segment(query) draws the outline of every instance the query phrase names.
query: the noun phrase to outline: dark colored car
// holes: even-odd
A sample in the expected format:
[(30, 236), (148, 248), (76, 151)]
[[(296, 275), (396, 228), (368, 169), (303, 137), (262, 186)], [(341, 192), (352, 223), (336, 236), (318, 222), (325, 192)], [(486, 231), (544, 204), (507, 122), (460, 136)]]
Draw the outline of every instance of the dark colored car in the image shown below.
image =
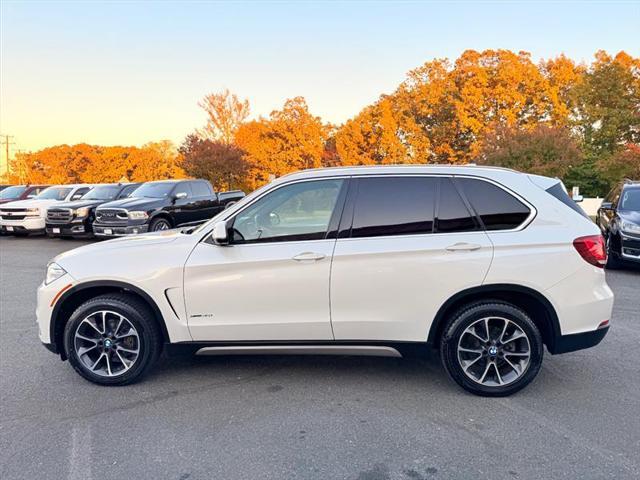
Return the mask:
[(96, 218), (93, 224), (93, 230), (96, 236), (104, 237), (128, 235), (165, 230), (183, 226), (197, 225), (211, 218), (231, 204), (244, 197), (244, 193), (240, 191), (219, 193), (215, 193), (210, 183), (205, 180), (171, 180), (145, 183), (136, 190), (135, 197), (106, 203), (96, 209)]
[(42, 191), (48, 187), (48, 185), (14, 185), (12, 186), (8, 186), (0, 191), (0, 204), (32, 198), (36, 196)]
[(51, 237), (63, 237), (84, 238), (93, 237), (92, 225), (95, 219), (95, 212), (97, 207), (108, 202), (129, 197), (141, 184), (137, 183), (127, 183), (125, 184), (118, 184), (98, 185), (78, 200), (58, 204), (54, 207), (50, 207), (47, 211), (46, 222), (46, 234)]
[(606, 241), (608, 257), (607, 267), (615, 268), (626, 262), (640, 264), (640, 182), (627, 180), (617, 185), (605, 198), (598, 211), (596, 221), (600, 227)]

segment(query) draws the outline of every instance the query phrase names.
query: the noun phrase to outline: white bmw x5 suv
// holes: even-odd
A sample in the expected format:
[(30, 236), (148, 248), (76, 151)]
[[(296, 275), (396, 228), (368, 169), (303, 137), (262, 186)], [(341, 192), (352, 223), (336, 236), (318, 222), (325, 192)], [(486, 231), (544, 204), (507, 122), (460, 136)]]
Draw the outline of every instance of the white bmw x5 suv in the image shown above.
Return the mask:
[(500, 396), (515, 393), (533, 380), (541, 367), (544, 347), (554, 355), (597, 345), (607, 333), (614, 298), (602, 271), (606, 256), (600, 231), (568, 197), (560, 181), (504, 169), (469, 166), (387, 166), (312, 170), (287, 175), (260, 189), (195, 230), (164, 232), (94, 244), (60, 254), (48, 266), (45, 280), (39, 288), (37, 314), (41, 341), (90, 381), (104, 385), (122, 385), (136, 381), (151, 368), (161, 352), (189, 352), (201, 355), (285, 353), (401, 356), (406, 351), (438, 349), (447, 372), (462, 388), (479, 395)]

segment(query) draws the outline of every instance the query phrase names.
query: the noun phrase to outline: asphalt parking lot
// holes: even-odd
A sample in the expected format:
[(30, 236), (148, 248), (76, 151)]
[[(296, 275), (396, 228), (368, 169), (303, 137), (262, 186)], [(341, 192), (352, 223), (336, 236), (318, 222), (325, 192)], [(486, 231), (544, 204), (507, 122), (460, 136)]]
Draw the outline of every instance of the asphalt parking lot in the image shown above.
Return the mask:
[(608, 271), (608, 281), (617, 295), (611, 330), (601, 345), (589, 350), (558, 356), (547, 355), (538, 380), (517, 395), (506, 399), (483, 399), (467, 394), (446, 378), (437, 359), (394, 359), (338, 357), (208, 357), (165, 360), (141, 383), (123, 388), (105, 388), (89, 384), (39, 344), (34, 316), (36, 287), (42, 279), (46, 262), (57, 253), (84, 244), (76, 241), (0, 237), (0, 479), (116, 479), (143, 478), (172, 479), (348, 479), (361, 480), (455, 478), (639, 478), (640, 459), (640, 270)]

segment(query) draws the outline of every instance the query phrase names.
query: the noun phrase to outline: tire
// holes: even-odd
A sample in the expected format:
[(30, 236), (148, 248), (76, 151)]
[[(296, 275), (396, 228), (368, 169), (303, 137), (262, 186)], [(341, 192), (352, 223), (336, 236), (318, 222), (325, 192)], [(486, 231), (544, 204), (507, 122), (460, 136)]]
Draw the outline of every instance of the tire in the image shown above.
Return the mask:
[[(160, 331), (151, 311), (145, 303), (135, 297), (125, 294), (107, 294), (90, 299), (77, 308), (71, 316), (64, 329), (64, 347), (66, 355), (74, 369), (84, 378), (99, 385), (114, 386), (131, 384), (141, 379), (153, 367), (161, 352), (162, 344)], [(95, 362), (94, 368), (90, 367)]]
[(605, 267), (612, 270), (614, 269), (618, 269), (622, 267), (622, 262), (620, 259), (620, 253), (616, 252), (614, 242), (612, 242), (612, 237), (610, 233), (606, 238), (607, 260)]
[[(469, 392), (481, 396), (498, 397), (511, 395), (528, 385), (537, 375), (541, 366), (543, 357), (543, 341), (539, 330), (526, 313), (514, 305), (497, 300), (488, 300), (473, 303), (457, 311), (446, 323), (440, 345), (440, 352), (443, 365), (448, 374), (456, 383)], [(488, 319), (489, 334), (487, 337), (485, 319)], [(474, 333), (478, 335), (488, 341), (481, 341)], [(524, 352), (529, 352), (527, 357)]]
[(160, 217), (152, 220), (149, 227), (149, 232), (154, 232), (166, 230), (173, 228), (170, 222), (166, 218)]

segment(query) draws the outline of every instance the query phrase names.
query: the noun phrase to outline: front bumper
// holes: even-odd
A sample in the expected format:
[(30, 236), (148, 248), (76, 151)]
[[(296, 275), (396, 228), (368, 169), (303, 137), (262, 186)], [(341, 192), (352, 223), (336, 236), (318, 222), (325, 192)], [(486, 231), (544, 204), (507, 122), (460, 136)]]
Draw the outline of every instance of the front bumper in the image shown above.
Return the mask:
[(135, 235), (148, 232), (148, 224), (132, 225), (110, 225), (98, 224), (94, 222), (93, 227), (93, 232), (95, 236), (102, 237), (115, 237), (131, 235)]
[(621, 259), (627, 261), (636, 262), (640, 262), (640, 237), (631, 236), (623, 233), (620, 235), (621, 239)]
[(27, 217), (19, 220), (0, 219), (0, 228), (3, 233), (12, 234), (10, 233), (21, 232), (29, 233), (36, 232), (41, 232), (45, 230), (45, 219), (41, 217)]
[(90, 222), (76, 221), (77, 222), (64, 223), (66, 224), (46, 222), (46, 232), (48, 236), (55, 237), (69, 236), (74, 237), (89, 237), (93, 236), (93, 233)]
[(56, 304), (64, 294), (71, 288), (75, 281), (73, 277), (68, 273), (47, 285), (42, 282), (37, 289), (36, 301), (36, 319), (38, 327), (38, 334), (40, 341), (44, 344), (55, 344), (55, 339), (51, 338), (51, 325), (52, 315)]

